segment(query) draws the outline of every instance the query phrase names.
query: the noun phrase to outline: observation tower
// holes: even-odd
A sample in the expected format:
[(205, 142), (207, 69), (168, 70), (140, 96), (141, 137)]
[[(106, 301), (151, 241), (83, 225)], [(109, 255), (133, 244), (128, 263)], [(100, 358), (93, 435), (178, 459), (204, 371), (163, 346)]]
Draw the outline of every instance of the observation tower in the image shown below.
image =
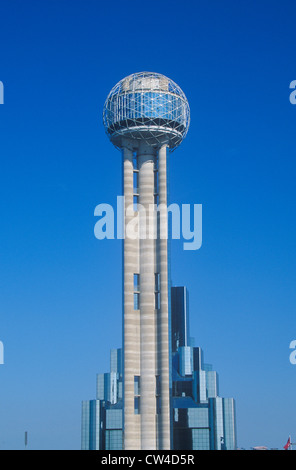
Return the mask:
[[(167, 211), (154, 211), (152, 215), (150, 207), (168, 207), (168, 155), (180, 144), (187, 134), (190, 120), (190, 114), (188, 102), (182, 90), (173, 81), (161, 74), (148, 72), (134, 73), (123, 79), (111, 90), (104, 105), (103, 118), (105, 130), (110, 140), (122, 153), (124, 210), (123, 273), (123, 414), (124, 450), (154, 450), (171, 448), (171, 422), (170, 327), (170, 293), (168, 237), (162, 235), (164, 229), (167, 234)], [(138, 215), (138, 236), (129, 236), (129, 228), (132, 222)]]

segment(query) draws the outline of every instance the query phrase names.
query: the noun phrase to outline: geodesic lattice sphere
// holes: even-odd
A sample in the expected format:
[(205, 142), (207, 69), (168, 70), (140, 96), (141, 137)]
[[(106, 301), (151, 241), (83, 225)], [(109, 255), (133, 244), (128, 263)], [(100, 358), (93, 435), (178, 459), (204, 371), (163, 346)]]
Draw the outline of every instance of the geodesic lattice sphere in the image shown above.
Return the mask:
[(122, 148), (122, 137), (137, 140), (142, 140), (155, 148), (165, 144), (172, 150), (178, 146), (186, 136), (190, 121), (190, 113), (188, 101), (181, 88), (168, 78), (161, 74), (148, 72), (139, 72), (131, 75), (123, 79), (115, 85), (109, 94), (105, 103), (103, 113), (103, 121), (105, 130), (111, 141), (118, 148)]

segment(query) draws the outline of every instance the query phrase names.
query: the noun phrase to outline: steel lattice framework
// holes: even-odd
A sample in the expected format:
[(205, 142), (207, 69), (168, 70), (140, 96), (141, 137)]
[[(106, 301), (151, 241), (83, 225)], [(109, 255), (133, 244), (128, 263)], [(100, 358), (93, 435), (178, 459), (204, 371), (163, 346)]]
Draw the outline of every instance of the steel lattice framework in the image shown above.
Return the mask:
[(141, 72), (130, 75), (118, 82), (111, 90), (105, 102), (103, 113), (103, 121), (106, 132), (112, 143), (118, 148), (122, 148), (122, 136), (135, 140), (144, 140), (149, 146), (157, 147), (166, 144), (172, 152), (186, 136), (190, 121), (190, 111), (187, 99), (180, 87), (170, 79), (159, 73)]

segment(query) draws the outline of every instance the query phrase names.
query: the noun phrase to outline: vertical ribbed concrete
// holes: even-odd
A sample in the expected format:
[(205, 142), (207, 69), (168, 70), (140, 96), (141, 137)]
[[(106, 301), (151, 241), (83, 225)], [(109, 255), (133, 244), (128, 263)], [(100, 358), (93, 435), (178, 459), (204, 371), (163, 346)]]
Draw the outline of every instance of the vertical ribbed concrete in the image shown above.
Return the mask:
[(144, 210), (144, 214), (140, 215), (140, 248), (139, 252), (140, 270), (140, 368), (141, 376), (140, 380), (141, 388), (140, 406), (141, 424), (141, 450), (156, 450), (156, 398), (155, 394), (156, 380), (156, 334), (155, 311), (155, 240), (149, 236), (152, 221), (149, 217), (151, 207), (154, 203), (154, 155), (153, 148), (149, 147), (144, 144), (140, 145), (138, 152), (139, 174), (139, 203)]
[[(123, 171), (125, 206), (124, 275), (124, 434), (124, 449), (129, 450), (147, 450), (170, 449), (170, 437), (169, 334), (168, 273), (167, 228), (167, 146), (160, 147), (158, 154), (158, 187), (155, 189), (155, 164), (156, 150), (144, 143), (140, 143), (137, 150), (138, 170), (139, 217), (138, 222), (138, 237), (131, 239), (127, 230), (129, 224), (137, 214), (132, 212), (134, 190), (133, 185), (133, 151), (131, 141), (126, 140), (123, 150)], [(134, 399), (134, 376), (140, 376), (140, 414), (135, 414)], [(134, 308), (134, 273), (140, 274), (140, 300), (139, 311)], [(154, 225), (157, 221), (151, 209), (154, 204), (154, 195), (157, 191), (159, 196), (159, 204), (163, 206), (158, 219), (158, 231)], [(156, 311), (155, 298), (155, 273), (159, 273), (160, 304)], [(157, 415), (156, 396), (156, 375), (160, 380), (160, 413)], [(166, 236), (160, 238), (159, 234), (163, 234), (164, 229)], [(157, 232), (158, 238), (154, 239)]]
[[(123, 339), (124, 361), (124, 387), (123, 391), (124, 397), (124, 448), (128, 450), (140, 449), (140, 439), (139, 416), (134, 414), (134, 376), (139, 374), (139, 336), (138, 332), (139, 316), (139, 312), (134, 309), (134, 273), (138, 272), (138, 241), (125, 236), (123, 252), (123, 293), (124, 297), (123, 304)], [(125, 231), (128, 224), (134, 216), (131, 210), (133, 203), (133, 155), (132, 148), (129, 148), (129, 143), (125, 141), (125, 146), (123, 149), (123, 184), (125, 203)]]
[(160, 275), (160, 309), (158, 313), (158, 368), (160, 377), (161, 395), (161, 412), (159, 418), (159, 448), (170, 450), (170, 400), (169, 375), (170, 371), (169, 356), (169, 314), (168, 291), (169, 287), (168, 282), (168, 243), (167, 236), (168, 224), (167, 201), (167, 148), (165, 144), (159, 149), (158, 160), (158, 183), (159, 205), (165, 209), (160, 211), (160, 219), (161, 229), (165, 228), (166, 236), (160, 232), (161, 236), (157, 241), (157, 255), (158, 267)]

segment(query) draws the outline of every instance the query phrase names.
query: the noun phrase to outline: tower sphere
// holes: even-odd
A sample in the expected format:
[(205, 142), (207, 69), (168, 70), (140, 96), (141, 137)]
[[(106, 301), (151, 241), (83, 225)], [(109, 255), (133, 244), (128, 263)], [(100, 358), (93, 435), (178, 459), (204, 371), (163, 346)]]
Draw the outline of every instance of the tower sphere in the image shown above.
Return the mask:
[(144, 141), (152, 147), (159, 147), (165, 144), (172, 150), (178, 146), (186, 136), (190, 121), (190, 111), (187, 99), (180, 87), (170, 79), (160, 73), (140, 72), (128, 76), (117, 83), (110, 92), (105, 103), (103, 113), (103, 121), (106, 133), (113, 144), (118, 148), (122, 148), (122, 138), (127, 138), (136, 141)]

